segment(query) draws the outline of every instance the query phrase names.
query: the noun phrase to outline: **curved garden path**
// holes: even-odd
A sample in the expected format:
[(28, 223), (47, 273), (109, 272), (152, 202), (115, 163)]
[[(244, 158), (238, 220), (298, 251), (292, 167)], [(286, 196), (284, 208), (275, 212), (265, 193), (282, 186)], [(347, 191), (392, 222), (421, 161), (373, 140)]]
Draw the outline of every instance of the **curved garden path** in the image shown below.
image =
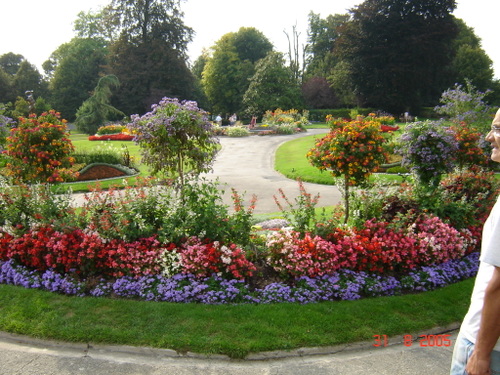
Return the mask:
[[(293, 139), (310, 135), (319, 135), (327, 133), (328, 129), (311, 129), (306, 132), (292, 135), (274, 136), (253, 136), (237, 138), (233, 137), (221, 137), (220, 142), (222, 147), (215, 160), (212, 172), (203, 175), (206, 179), (213, 180), (219, 179), (221, 189), (225, 191), (223, 197), (224, 203), (233, 208), (233, 202), (231, 198), (231, 188), (235, 189), (240, 195), (244, 195), (244, 203), (247, 208), (254, 193), (258, 197), (254, 213), (258, 214), (280, 212), (274, 200), (274, 195), (279, 195), (278, 189), (282, 189), (291, 202), (295, 203), (295, 199), (299, 194), (299, 187), (297, 181), (287, 178), (274, 170), (275, 152), (281, 144)], [(312, 195), (321, 194), (317, 207), (334, 205), (341, 201), (341, 195), (336, 186), (304, 183), (305, 190)], [(85, 193), (73, 194), (74, 205), (82, 205)]]
[[(244, 200), (247, 206), (253, 194), (257, 196), (257, 203), (254, 213), (270, 213), (279, 211), (274, 200), (274, 196), (279, 194), (278, 189), (282, 189), (292, 203), (299, 194), (298, 183), (294, 180), (289, 179), (274, 170), (275, 151), (283, 143), (293, 139), (310, 135), (327, 133), (328, 129), (312, 129), (305, 133), (283, 136), (254, 136), (238, 138), (226, 137), (220, 137), (222, 148), (216, 158), (213, 168), (213, 172), (203, 176), (212, 179), (218, 178), (221, 183), (226, 184), (224, 198), (225, 203), (232, 206), (231, 194), (231, 187), (235, 188), (240, 194), (245, 193)], [(334, 205), (341, 201), (341, 195), (337, 187), (308, 183), (304, 183), (307, 192), (314, 195), (320, 193), (318, 207)]]

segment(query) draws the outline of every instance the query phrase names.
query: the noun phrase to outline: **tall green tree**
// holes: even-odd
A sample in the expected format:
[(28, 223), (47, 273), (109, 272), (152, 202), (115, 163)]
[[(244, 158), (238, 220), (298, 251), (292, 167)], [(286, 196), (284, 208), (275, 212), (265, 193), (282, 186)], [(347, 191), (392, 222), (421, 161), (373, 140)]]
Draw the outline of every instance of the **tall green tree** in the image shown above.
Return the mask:
[(459, 29), (458, 35), (453, 44), (456, 54), (452, 62), (451, 69), (455, 78), (454, 83), (466, 84), (469, 81), (477, 88), (482, 91), (493, 88), (492, 85), (494, 73), (492, 65), (493, 63), (491, 59), (482, 48), (480, 39), (475, 33), (473, 28), (469, 27), (460, 19), (454, 19)]
[(273, 110), (280, 108), (287, 110), (290, 109), (303, 109), (303, 103), (299, 82), (289, 66), (285, 66), (285, 60), (282, 53), (275, 52), (271, 52), (263, 59), (259, 60), (256, 66), (255, 73), (250, 80), (249, 86), (243, 97), (243, 103), (246, 114), (260, 116), (267, 110)]
[(226, 114), (239, 113), (242, 109), (242, 103), (243, 97), (249, 86), (249, 79), (254, 75), (256, 63), (267, 55), (272, 50), (273, 46), (265, 36), (259, 31), (254, 28), (240, 28), (238, 32), (225, 34), (218, 40), (213, 48), (213, 54), (206, 63), (203, 73), (202, 82), (202, 86), (214, 113)]
[(116, 15), (109, 6), (95, 11), (82, 12), (78, 13), (77, 18), (74, 22), (74, 31), (77, 38), (99, 38), (104, 40), (109, 43), (110, 43), (118, 39), (119, 23), (120, 22)]
[(19, 97), (24, 98), (26, 91), (33, 91), (36, 97), (47, 96), (47, 83), (42, 76), (36, 66), (28, 62), (22, 55), (10, 52), (0, 56), (0, 68), (2, 72), (0, 79), (0, 102), (14, 102)]
[(120, 38), (111, 45), (110, 66), (111, 72), (119, 78), (121, 85), (115, 96), (115, 105), (128, 114), (143, 113), (153, 104), (159, 102), (161, 98), (166, 96), (184, 99), (193, 99), (194, 91), (194, 78), (186, 63), (186, 56), (187, 44), (192, 38), (193, 31), (183, 23), (179, 0), (113, 0), (110, 8), (114, 18), (119, 20)]
[(19, 68), (14, 76), (13, 83), (18, 96), (25, 96), (26, 91), (33, 91), (35, 96), (44, 96), (47, 92), (47, 87), (43, 83), (43, 77), (35, 66), (24, 59), (20, 64)]
[(0, 103), (6, 103), (14, 101), (16, 96), (15, 90), (13, 84), (13, 79), (8, 73), (7, 74), (1, 66), (0, 69)]
[(113, 87), (119, 87), (119, 81), (117, 77), (113, 75), (108, 75), (99, 79), (98, 83), (91, 97), (85, 101), (76, 113), (76, 120), (75, 122), (78, 129), (87, 134), (91, 135), (95, 134), (100, 126), (104, 125), (105, 121), (116, 119), (120, 117), (125, 117), (124, 113), (112, 106), (110, 102)]
[(10, 52), (0, 56), (0, 66), (5, 72), (6, 73), (12, 76), (16, 74), (20, 67), (21, 63), (25, 60), (24, 56)]
[(308, 42), (306, 47), (307, 63), (306, 75), (309, 77), (328, 77), (334, 67), (339, 61), (333, 53), (333, 48), (335, 41), (339, 36), (337, 29), (349, 20), (349, 15), (345, 14), (340, 14), (330, 15), (323, 19), (312, 11), (309, 15)]
[(442, 91), (449, 86), (452, 79), (450, 67), (454, 54), (452, 43), (457, 35), (457, 27), (451, 14), (456, 7), (456, 0), (367, 0), (358, 6), (350, 10), (352, 21), (345, 24), (339, 29), (340, 35), (335, 44), (335, 51), (342, 59), (347, 61), (352, 73), (351, 78), (365, 105), (371, 106), (397, 113), (417, 109), (423, 105), (432, 105), (436, 103)]
[(74, 38), (69, 42), (62, 45), (52, 54), (50, 60), (44, 64), (44, 68), (52, 77), (49, 85), (53, 107), (62, 113), (63, 117), (71, 121), (75, 120), (76, 111), (85, 100), (89, 98), (90, 94), (96, 86), (101, 75), (105, 74), (105, 67), (107, 63), (107, 49), (105, 43), (102, 39), (80, 38)]

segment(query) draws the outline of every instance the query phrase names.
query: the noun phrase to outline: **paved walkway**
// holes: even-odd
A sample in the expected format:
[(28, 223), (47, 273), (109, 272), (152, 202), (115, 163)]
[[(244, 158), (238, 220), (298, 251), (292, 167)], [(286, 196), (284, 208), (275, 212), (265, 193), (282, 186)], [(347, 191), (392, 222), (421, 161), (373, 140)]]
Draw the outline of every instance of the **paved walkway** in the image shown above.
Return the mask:
[[(226, 193), (224, 199), (227, 204), (232, 204), (230, 196), (230, 187), (234, 188), (240, 193), (246, 192), (245, 199), (248, 203), (253, 193), (258, 197), (255, 213), (270, 213), (279, 211), (274, 200), (274, 195), (279, 195), (278, 189), (282, 189), (292, 203), (299, 194), (298, 182), (286, 178), (274, 170), (274, 158), (276, 149), (283, 143), (293, 139), (314, 134), (320, 136), (328, 131), (325, 129), (314, 129), (305, 133), (301, 133), (289, 136), (256, 136), (241, 138), (221, 138), (222, 148), (216, 159), (213, 168), (213, 172), (205, 176), (213, 179), (218, 178), (220, 182), (227, 185)], [(306, 191), (313, 195), (320, 194), (318, 207), (334, 205), (342, 200), (339, 190), (334, 186), (305, 183)]]
[[(190, 374), (211, 375), (410, 375), (449, 375), (449, 370), (452, 348), (443, 346), (423, 347), (416, 341), (410, 346), (403, 345), (402, 337), (389, 338), (387, 347), (374, 347), (372, 342), (359, 343), (354, 345), (330, 348), (306, 349), (290, 352), (258, 353), (245, 360), (231, 360), (223, 356), (216, 356), (208, 358), (191, 353), (180, 355), (170, 350), (116, 346), (107, 346), (80, 344), (72, 344), (35, 340), (24, 337), (0, 333), (0, 375), (138, 375), (153, 374), (186, 375)], [(450, 339), (453, 343), (456, 335), (453, 331)]]
[[(419, 374), (444, 375), (449, 373), (452, 347), (440, 346), (422, 347), (417, 341), (408, 347), (403, 344), (402, 337), (388, 338), (388, 347), (373, 347), (374, 341), (336, 347), (302, 349), (288, 352), (257, 353), (242, 361), (235, 361), (222, 356), (208, 358), (191, 353), (182, 355), (170, 350), (116, 346), (103, 346), (88, 344), (72, 344), (38, 340), (27, 337), (0, 333), (0, 375), (105, 375), (160, 374), (249, 375), (285, 374), (298, 375), (366, 375), (370, 374), (391, 375), (415, 375)], [(281, 187), (292, 200), (298, 193), (297, 182), (286, 179), (273, 169), (274, 151), (282, 142), (305, 135), (272, 137), (226, 138), (221, 139), (222, 149), (214, 165), (214, 172), (206, 177), (216, 178), (241, 192), (247, 191), (247, 201), (253, 193), (259, 197), (255, 213), (278, 212), (273, 197)], [(307, 191), (312, 194), (320, 193), (321, 199), (318, 206), (332, 205), (340, 201), (340, 195), (336, 187), (311, 184), (305, 184)], [(429, 334), (450, 333), (452, 344), (456, 336), (456, 325), (419, 334)], [(225, 200), (230, 203), (230, 197), (226, 193)], [(322, 133), (318, 130), (307, 133)], [(374, 331), (373, 335), (384, 333)]]

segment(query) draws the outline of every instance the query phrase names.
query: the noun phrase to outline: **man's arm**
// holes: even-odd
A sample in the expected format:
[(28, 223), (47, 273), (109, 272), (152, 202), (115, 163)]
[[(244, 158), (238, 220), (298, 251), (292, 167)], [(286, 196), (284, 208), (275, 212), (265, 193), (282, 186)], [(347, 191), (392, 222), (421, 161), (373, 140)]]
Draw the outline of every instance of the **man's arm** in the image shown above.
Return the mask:
[(490, 374), (490, 355), (500, 335), (500, 267), (495, 267), (492, 278), (489, 282), (485, 292), (484, 303), (481, 316), (481, 320), (479, 332), (475, 344), (473, 353), (467, 364), (466, 370), (469, 375), (481, 375)]

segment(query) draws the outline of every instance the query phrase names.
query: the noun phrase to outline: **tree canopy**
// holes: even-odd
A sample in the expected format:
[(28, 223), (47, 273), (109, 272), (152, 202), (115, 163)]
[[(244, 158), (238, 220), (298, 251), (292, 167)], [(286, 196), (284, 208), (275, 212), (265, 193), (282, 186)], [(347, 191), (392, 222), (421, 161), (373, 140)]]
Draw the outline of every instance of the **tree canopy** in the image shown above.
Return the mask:
[(272, 50), (273, 46), (265, 36), (259, 31), (254, 28), (240, 28), (239, 32), (226, 34), (213, 46), (213, 53), (206, 63), (204, 69), (202, 76), (202, 85), (207, 97), (211, 104), (213, 112), (224, 114), (235, 113), (242, 110), (242, 104), (243, 96), (247, 90), (249, 85), (249, 80), (253, 75), (255, 71), (255, 64)]
[(367, 0), (358, 6), (350, 10), (352, 20), (340, 27), (340, 37), (336, 40), (335, 53), (348, 62), (351, 72), (351, 78), (365, 105), (398, 113), (414, 109), (424, 105), (433, 105), (437, 100), (441, 92), (452, 84), (452, 78), (449, 72), (454, 53), (452, 43), (458, 32), (451, 13), (456, 5), (454, 0), (405, 0)]

